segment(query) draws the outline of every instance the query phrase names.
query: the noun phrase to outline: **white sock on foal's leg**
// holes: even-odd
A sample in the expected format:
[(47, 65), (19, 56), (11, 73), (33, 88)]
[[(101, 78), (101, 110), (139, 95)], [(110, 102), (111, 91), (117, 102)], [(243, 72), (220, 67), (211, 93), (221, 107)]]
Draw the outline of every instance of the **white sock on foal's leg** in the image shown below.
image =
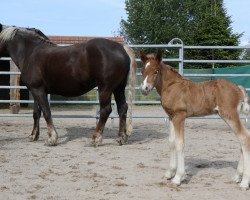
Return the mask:
[(243, 174), (242, 179), (240, 185), (241, 188), (244, 189), (249, 189), (250, 179), (250, 151), (246, 150), (247, 149), (243, 146), (242, 150), (243, 154)]
[(169, 168), (165, 173), (165, 177), (168, 179), (170, 179), (174, 177), (176, 172), (177, 166), (176, 158), (175, 141), (175, 136), (174, 127), (172, 122), (171, 119), (169, 123), (170, 129), (169, 141), (170, 155), (170, 161)]
[(184, 155), (184, 144), (182, 143), (178, 143), (176, 144), (177, 156), (177, 170), (175, 175), (173, 179), (172, 178), (172, 183), (177, 184), (175, 185), (180, 185), (181, 183), (185, 178), (186, 173), (185, 172)]
[(236, 173), (233, 178), (233, 182), (234, 181), (237, 183), (241, 182), (243, 173), (243, 155), (241, 150), (241, 152), (240, 159), (238, 165), (236, 172)]

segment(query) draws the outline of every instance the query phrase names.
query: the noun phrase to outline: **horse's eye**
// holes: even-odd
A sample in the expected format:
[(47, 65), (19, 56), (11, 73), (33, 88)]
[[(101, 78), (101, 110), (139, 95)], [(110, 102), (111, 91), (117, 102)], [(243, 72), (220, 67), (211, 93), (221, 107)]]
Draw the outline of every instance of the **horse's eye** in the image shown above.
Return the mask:
[(154, 73), (154, 75), (157, 75), (158, 74), (158, 70), (157, 69)]

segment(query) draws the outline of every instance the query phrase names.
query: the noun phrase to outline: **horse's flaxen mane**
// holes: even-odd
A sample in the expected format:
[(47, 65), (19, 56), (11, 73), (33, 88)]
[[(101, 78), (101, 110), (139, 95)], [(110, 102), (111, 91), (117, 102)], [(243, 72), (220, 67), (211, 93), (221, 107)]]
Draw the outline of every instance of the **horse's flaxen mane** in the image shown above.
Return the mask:
[(15, 35), (16, 35), (17, 31), (25, 32), (26, 33), (31, 34), (42, 41), (47, 43), (55, 45), (55, 44), (50, 41), (49, 40), (40, 30), (29, 28), (21, 28), (13, 26), (9, 26), (5, 28), (0, 32), (0, 41), (6, 42), (12, 40)]
[(0, 33), (0, 41), (6, 42), (7, 41), (12, 40), (16, 33), (18, 29), (16, 28), (18, 27), (9, 26), (11, 27), (4, 28)]

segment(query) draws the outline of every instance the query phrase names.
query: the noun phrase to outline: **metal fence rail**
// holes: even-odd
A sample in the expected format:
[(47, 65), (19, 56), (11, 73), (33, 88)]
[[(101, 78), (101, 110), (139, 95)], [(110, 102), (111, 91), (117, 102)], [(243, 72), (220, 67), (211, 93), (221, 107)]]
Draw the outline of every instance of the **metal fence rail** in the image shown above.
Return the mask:
[[(184, 51), (188, 49), (242, 49), (242, 50), (246, 49), (250, 49), (250, 47), (240, 46), (185, 46), (181, 40), (176, 37), (167, 44), (138, 45), (129, 45), (130, 47), (138, 49), (143, 48), (156, 48), (173, 49), (177, 49), (179, 53), (178, 52), (178, 57), (174, 58), (164, 58), (163, 61), (166, 62), (177, 62), (179, 67), (179, 72), (182, 76), (189, 77), (250, 77), (250, 74), (193, 74), (184, 73), (184, 67), (185, 63), (225, 63), (246, 64), (250, 64), (250, 60), (190, 60), (184, 59)], [(89, 100), (85, 101), (75, 100), (51, 100), (49, 97), (49, 104), (81, 104), (96, 105), (96, 112), (92, 115), (53, 115), (53, 117), (58, 118), (94, 118), (99, 119), (99, 107), (98, 94), (96, 100)], [(4, 103), (8, 104), (13, 103), (27, 103), (31, 104), (35, 102), (32, 100), (4, 100), (0, 99), (0, 103)], [(133, 115), (133, 118), (161, 118), (166, 119), (166, 115), (162, 116), (154, 115), (152, 113), (148, 115)], [(135, 101), (132, 103), (140, 105), (160, 105), (160, 101)], [(6, 114), (0, 113), (0, 117), (31, 117), (33, 114)], [(1, 90), (14, 89), (19, 89), (23, 90), (28, 89), (24, 86), (15, 86), (1, 85), (0, 88)], [(5, 75), (20, 75), (20, 72), (0, 71), (0, 76)], [(117, 118), (118, 116), (115, 108), (110, 117), (112, 119)], [(201, 117), (208, 119), (217, 119), (219, 116), (210, 116), (208, 117)], [(2, 57), (0, 60), (8, 61), (11, 58), (6, 57)], [(116, 108), (115, 101), (112, 101), (112, 105)], [(242, 118), (247, 122), (248, 118), (243, 116)], [(141, 75), (140, 73), (137, 73), (137, 77)], [(141, 61), (137, 57), (137, 62)], [(140, 87), (136, 86), (136, 91)], [(249, 91), (250, 91), (250, 88), (245, 88)], [(97, 95), (97, 88), (95, 88), (96, 92)]]

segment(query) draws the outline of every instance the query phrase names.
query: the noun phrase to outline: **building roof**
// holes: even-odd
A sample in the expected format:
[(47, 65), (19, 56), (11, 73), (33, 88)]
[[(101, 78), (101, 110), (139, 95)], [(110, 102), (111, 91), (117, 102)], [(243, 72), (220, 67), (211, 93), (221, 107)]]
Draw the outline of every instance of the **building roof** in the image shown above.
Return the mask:
[(122, 37), (100, 37), (84, 36), (48, 36), (51, 42), (52, 41), (53, 43), (60, 44), (74, 44), (81, 43), (81, 42), (96, 38), (104, 38), (120, 43), (124, 43), (124, 38)]

